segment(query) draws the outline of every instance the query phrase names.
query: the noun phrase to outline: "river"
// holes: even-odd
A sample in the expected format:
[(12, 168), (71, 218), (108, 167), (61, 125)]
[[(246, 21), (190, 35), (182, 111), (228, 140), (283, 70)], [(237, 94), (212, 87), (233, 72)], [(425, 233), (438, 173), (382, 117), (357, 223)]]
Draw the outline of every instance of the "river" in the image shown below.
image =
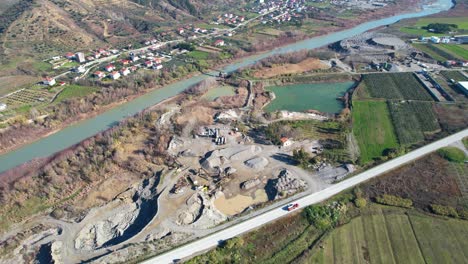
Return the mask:
[[(208, 77), (204, 75), (200, 75), (164, 87), (150, 92), (131, 101), (114, 108), (99, 115), (93, 118), (79, 122), (49, 136), (15, 150), (7, 153), (0, 156), (0, 173), (15, 167), (31, 160), (35, 158), (46, 157), (80, 142), (85, 139), (92, 136), (117, 124), (122, 120), (166, 99), (174, 96), (183, 91), (188, 87)], [(282, 54), (305, 49), (313, 49), (354, 36), (375, 28), (386, 25), (392, 24), (402, 19), (412, 18), (425, 16), (448, 10), (452, 5), (451, 0), (436, 0), (433, 4), (424, 6), (423, 10), (418, 12), (402, 14), (361, 24), (353, 28), (337, 32), (322, 36), (315, 37), (301, 41), (257, 55), (248, 57), (224, 67), (221, 71), (231, 72), (243, 67), (251, 65), (260, 60), (275, 54)]]

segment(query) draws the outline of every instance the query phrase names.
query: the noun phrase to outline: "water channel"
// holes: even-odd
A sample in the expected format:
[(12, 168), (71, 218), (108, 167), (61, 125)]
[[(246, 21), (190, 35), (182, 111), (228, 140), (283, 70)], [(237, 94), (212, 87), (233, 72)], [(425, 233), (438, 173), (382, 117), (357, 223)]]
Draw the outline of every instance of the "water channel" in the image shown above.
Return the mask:
[[(136, 99), (121, 105), (90, 119), (79, 122), (47, 137), (0, 156), (0, 173), (15, 167), (31, 160), (35, 158), (46, 157), (80, 142), (85, 139), (92, 136), (117, 124), (124, 119), (139, 112), (144, 109), (176, 95), (184, 90), (188, 87), (208, 77), (204, 75), (199, 75), (150, 92)], [(308, 39), (298, 42), (257, 55), (248, 57), (224, 67), (221, 71), (231, 72), (243, 67), (251, 65), (264, 58), (277, 54), (281, 54), (306, 49), (313, 49), (360, 34), (369, 30), (382, 26), (394, 23), (402, 19), (419, 17), (433, 14), (447, 10), (452, 6), (451, 0), (436, 0), (433, 4), (424, 6), (423, 10), (417, 12), (398, 15), (378, 20), (367, 22), (346, 30)]]

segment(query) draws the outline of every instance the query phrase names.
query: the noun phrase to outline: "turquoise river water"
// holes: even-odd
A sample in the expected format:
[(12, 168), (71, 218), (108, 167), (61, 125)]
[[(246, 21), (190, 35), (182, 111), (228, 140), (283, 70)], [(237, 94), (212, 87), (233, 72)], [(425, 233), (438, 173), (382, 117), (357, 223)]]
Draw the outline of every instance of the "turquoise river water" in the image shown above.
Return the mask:
[[(200, 75), (164, 87), (153, 91), (101, 114), (93, 118), (79, 122), (49, 136), (10, 152), (0, 156), (0, 173), (15, 167), (36, 158), (46, 157), (80, 142), (85, 139), (92, 136), (117, 124), (122, 120), (166, 99), (174, 96), (183, 91), (188, 87), (208, 77), (204, 75)], [(279, 48), (274, 49), (268, 52), (242, 59), (227, 66), (220, 70), (227, 72), (231, 72), (243, 67), (251, 65), (260, 60), (275, 54), (281, 54), (306, 49), (313, 49), (360, 34), (369, 30), (382, 26), (391, 24), (403, 19), (425, 16), (447, 10), (452, 6), (451, 0), (436, 0), (433, 4), (424, 6), (423, 10), (417, 12), (398, 15), (361, 24), (353, 28), (337, 32), (322, 36), (315, 37)]]

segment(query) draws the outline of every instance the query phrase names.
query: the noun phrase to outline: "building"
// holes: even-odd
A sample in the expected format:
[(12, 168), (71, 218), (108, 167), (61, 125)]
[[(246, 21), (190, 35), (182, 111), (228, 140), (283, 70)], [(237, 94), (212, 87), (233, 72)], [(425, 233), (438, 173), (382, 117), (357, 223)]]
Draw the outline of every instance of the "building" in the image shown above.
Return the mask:
[(294, 142), (290, 139), (286, 137), (282, 137), (280, 140), (283, 147), (287, 147), (292, 145), (293, 143)]
[(440, 43), (440, 38), (435, 36), (432, 36), (430, 39), (431, 42), (436, 43)]
[(184, 33), (184, 29), (182, 28), (178, 28), (177, 32), (180, 34), (183, 34)]
[(94, 76), (100, 79), (100, 78), (104, 78), (105, 77), (105, 73), (100, 71), (96, 71), (94, 74)]
[(155, 64), (154, 66), (153, 64), (153, 69), (158, 70), (162, 69), (163, 67), (163, 65), (161, 64)]
[(225, 44), (224, 40), (219, 39), (215, 41), (214, 44), (216, 46), (224, 46)]
[(121, 74), (117, 71), (115, 71), (111, 73), (110, 76), (111, 79), (116, 80), (120, 78), (121, 76)]
[(44, 86), (45, 85), (52, 86), (56, 84), (56, 80), (55, 79), (50, 77), (46, 77), (43, 81)]
[(149, 60), (148, 61), (144, 61), (146, 62), (144, 63), (146, 67), (152, 67), (153, 66), (153, 62)]
[(457, 86), (458, 86), (461, 91), (467, 96), (468, 96), (468, 81), (461, 81), (463, 82), (458, 82)]
[(65, 57), (70, 60), (74, 59), (75, 58), (75, 54), (74, 54), (70, 52), (69, 52), (65, 54)]
[(111, 72), (115, 70), (115, 66), (111, 64), (110, 64), (106, 66), (105, 65), (105, 69), (107, 72)]
[(7, 109), (7, 105), (4, 103), (0, 103), (0, 111), (3, 111)]
[(80, 63), (86, 62), (85, 55), (84, 53), (80, 52), (79, 52), (75, 54), (76, 60)]
[(86, 70), (84, 66), (79, 66), (75, 68), (71, 71), (78, 73), (84, 73)]
[(122, 74), (120, 75), (126, 76), (130, 74), (130, 70), (127, 68), (122, 68), (120, 72)]

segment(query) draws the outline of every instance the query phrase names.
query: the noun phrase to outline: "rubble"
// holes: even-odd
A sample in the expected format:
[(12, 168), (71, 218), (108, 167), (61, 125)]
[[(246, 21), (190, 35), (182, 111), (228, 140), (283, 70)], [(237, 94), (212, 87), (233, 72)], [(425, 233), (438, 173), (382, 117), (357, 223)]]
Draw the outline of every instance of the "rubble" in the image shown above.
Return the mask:
[(280, 173), (274, 185), (274, 187), (276, 190), (276, 195), (275, 200), (280, 198), (286, 196), (293, 194), (307, 187), (307, 184), (302, 180), (298, 179), (292, 175), (292, 174), (289, 170), (285, 169), (283, 169)]
[(244, 162), (244, 163), (246, 166), (256, 170), (261, 170), (265, 168), (268, 164), (269, 163), (267, 159), (264, 157), (255, 157)]
[(258, 179), (254, 179), (246, 181), (242, 183), (241, 182), (240, 188), (244, 190), (247, 190), (255, 187), (259, 185), (260, 183), (261, 185), (261, 180), (257, 178)]

